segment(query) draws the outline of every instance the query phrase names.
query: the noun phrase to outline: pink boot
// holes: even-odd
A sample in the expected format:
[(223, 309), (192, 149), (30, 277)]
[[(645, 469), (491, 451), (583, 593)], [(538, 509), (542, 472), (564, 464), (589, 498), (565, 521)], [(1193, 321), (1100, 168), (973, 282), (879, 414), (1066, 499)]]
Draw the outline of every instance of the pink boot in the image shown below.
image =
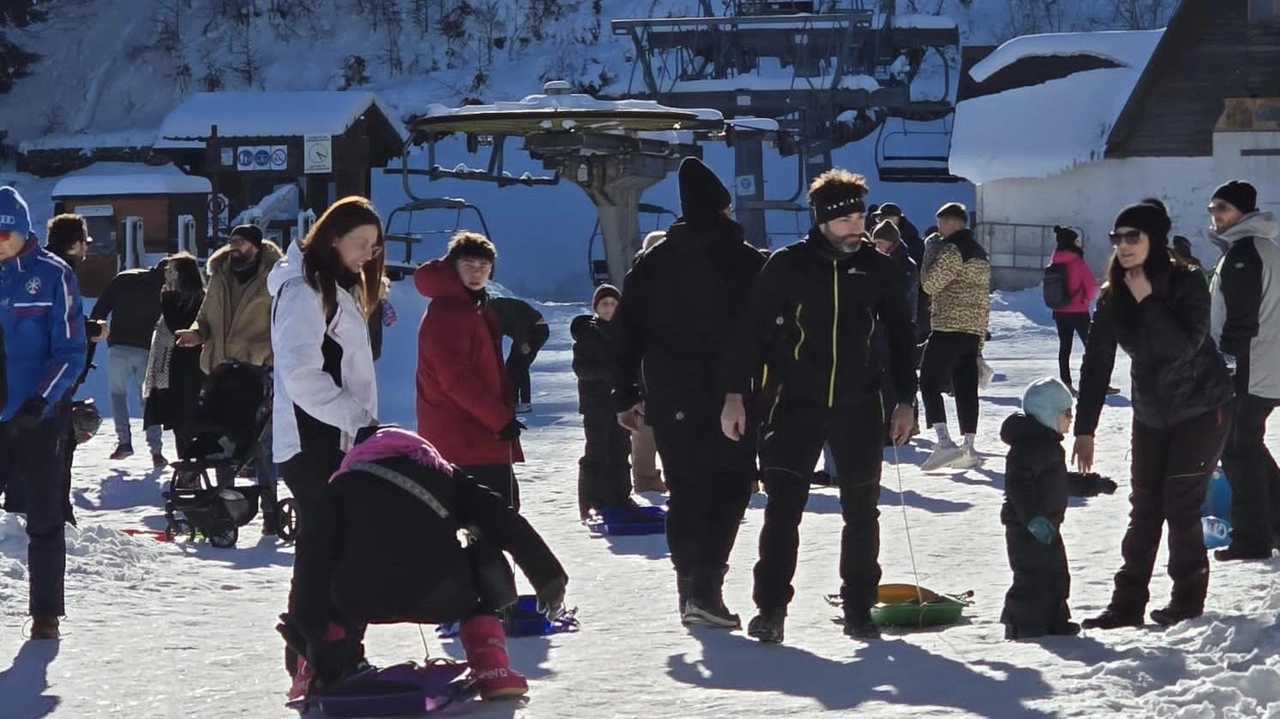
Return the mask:
[(462, 622), (460, 626), (459, 637), (476, 681), (476, 685), (481, 698), (485, 701), (516, 698), (526, 695), (528, 691), (528, 682), (524, 676), (510, 667), (505, 642), (505, 634), (501, 623), (496, 616), (488, 614), (478, 614)]

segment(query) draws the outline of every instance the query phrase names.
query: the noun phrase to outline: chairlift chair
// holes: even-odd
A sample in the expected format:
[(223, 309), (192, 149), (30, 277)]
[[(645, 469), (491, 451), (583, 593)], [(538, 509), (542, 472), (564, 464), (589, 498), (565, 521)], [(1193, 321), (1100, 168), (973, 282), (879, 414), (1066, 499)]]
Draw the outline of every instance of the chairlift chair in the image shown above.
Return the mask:
[[(906, 118), (898, 118), (900, 129), (889, 130), (890, 119), (882, 125), (876, 143), (876, 162), (879, 179), (884, 182), (951, 183), (963, 181), (949, 171), (949, 150), (952, 131), (950, 117), (945, 117), (940, 121), (942, 129), (909, 129)], [(928, 145), (923, 151), (917, 151), (914, 145), (924, 143)]]
[[(608, 266), (607, 260), (594, 258), (597, 239), (600, 235), (600, 226), (598, 218), (588, 240), (587, 257), (588, 269), (593, 287), (598, 287), (603, 284), (610, 282), (611, 278)], [(660, 229), (661, 216), (668, 215), (674, 219), (679, 216), (671, 210), (656, 204), (640, 202), (639, 207), (640, 214), (653, 216), (653, 227), (650, 231)], [(642, 228), (642, 233), (646, 231)], [(619, 277), (617, 281), (622, 281)]]
[[(483, 215), (478, 207), (461, 198), (435, 197), (414, 200), (393, 210), (389, 215), (386, 222), (387, 231), (384, 236), (385, 243), (398, 242), (404, 245), (403, 260), (394, 262), (389, 255), (386, 265), (386, 273), (391, 280), (397, 281), (412, 273), (416, 267), (413, 258), (413, 247), (429, 237), (446, 235), (450, 237), (462, 228), (462, 216), (465, 211), (473, 212), (485, 237), (491, 236)], [(454, 211), (453, 229), (429, 228), (422, 230), (415, 230), (413, 226), (415, 214), (434, 210)], [(391, 228), (395, 225), (397, 216), (406, 216), (403, 228), (393, 232)]]

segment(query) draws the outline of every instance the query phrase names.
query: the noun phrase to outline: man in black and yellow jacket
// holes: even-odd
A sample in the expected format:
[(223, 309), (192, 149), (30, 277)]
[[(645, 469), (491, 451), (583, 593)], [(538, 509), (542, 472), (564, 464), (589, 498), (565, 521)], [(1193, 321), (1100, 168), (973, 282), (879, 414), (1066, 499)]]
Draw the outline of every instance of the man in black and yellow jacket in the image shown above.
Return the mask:
[[(721, 427), (728, 438), (738, 440), (756, 431), (747, 425), (743, 398), (751, 379), (767, 366), (760, 453), (761, 474), (768, 497), (752, 596), (760, 613), (748, 626), (749, 635), (766, 642), (781, 642), (787, 607), (794, 593), (791, 583), (796, 567), (800, 521), (807, 501), (812, 470), (825, 442), (830, 444), (836, 465), (844, 525), (840, 563), (847, 635), (866, 640), (879, 636), (870, 616), (880, 578), (878, 512), (885, 411), (880, 398), (881, 375), (871, 340), (878, 324), (885, 327), (888, 349), (887, 364), (897, 397), (907, 399), (915, 396), (914, 329), (907, 305), (903, 271), (893, 259), (877, 251), (865, 232), (865, 198), (868, 188), (863, 177), (838, 169), (821, 174), (811, 185), (808, 198), (817, 220), (806, 238), (771, 255), (753, 290), (746, 322), (732, 357), (739, 363), (730, 375), (740, 384), (727, 388)], [(910, 404), (892, 407), (894, 441), (905, 442), (913, 422)]]

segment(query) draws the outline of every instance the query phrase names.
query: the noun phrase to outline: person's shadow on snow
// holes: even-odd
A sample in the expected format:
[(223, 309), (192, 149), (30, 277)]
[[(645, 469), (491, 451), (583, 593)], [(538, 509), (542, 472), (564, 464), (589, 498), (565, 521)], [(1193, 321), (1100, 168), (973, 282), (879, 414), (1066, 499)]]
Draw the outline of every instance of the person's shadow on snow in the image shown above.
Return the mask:
[(825, 710), (851, 710), (869, 701), (925, 707), (950, 707), (989, 717), (1049, 717), (1052, 713), (1028, 708), (1026, 701), (1050, 697), (1053, 691), (1038, 671), (1004, 662), (974, 661), (968, 664), (932, 653), (904, 639), (886, 638), (858, 647), (852, 660), (829, 659), (790, 645), (766, 646), (737, 635), (698, 633), (704, 650), (702, 661), (690, 661), (681, 653), (668, 657), (668, 675), (677, 682), (702, 687), (744, 692), (776, 692), (815, 699)]
[(59, 641), (29, 641), (24, 643), (9, 668), (0, 673), (0, 695), (3, 699), (3, 715), (8, 719), (40, 719), (53, 713), (62, 702), (59, 696), (43, 694), (49, 687), (47, 675), (49, 666), (59, 654)]

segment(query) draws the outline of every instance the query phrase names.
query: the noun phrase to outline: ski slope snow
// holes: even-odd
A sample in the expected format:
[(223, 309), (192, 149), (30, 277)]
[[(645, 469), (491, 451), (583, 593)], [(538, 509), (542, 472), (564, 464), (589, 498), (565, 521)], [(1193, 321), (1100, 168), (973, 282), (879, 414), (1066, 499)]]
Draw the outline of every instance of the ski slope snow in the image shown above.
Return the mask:
[[(998, 375), (983, 397), (978, 447), (987, 464), (976, 472), (924, 475), (915, 468), (932, 447), (926, 436), (886, 459), (881, 499), (884, 581), (912, 582), (912, 548), (921, 584), (936, 590), (977, 593), (965, 623), (938, 631), (889, 633), (878, 643), (857, 643), (842, 635), (821, 595), (836, 589), (840, 513), (834, 489), (815, 489), (808, 506), (786, 645), (764, 647), (739, 632), (681, 628), (676, 618), (672, 576), (662, 537), (591, 538), (576, 520), (575, 477), (582, 439), (570, 362), (568, 323), (582, 305), (541, 304), (554, 332), (534, 368), (534, 408), (524, 440), (529, 462), (518, 468), (526, 514), (563, 560), (570, 575), (568, 605), (578, 607), (583, 629), (575, 634), (510, 640), (513, 664), (530, 677), (531, 693), (523, 703), (476, 704), (446, 715), (476, 717), (801, 717), (858, 712), (873, 717), (1280, 717), (1280, 604), (1275, 562), (1214, 563), (1206, 616), (1169, 630), (1145, 628), (1019, 643), (1005, 642), (998, 618), (1009, 579), (999, 518), (1003, 462), (997, 429), (1031, 379), (1056, 373), (1056, 337), (1037, 290), (994, 296), (988, 358)], [(62, 642), (25, 643), (25, 537), (17, 517), (0, 516), (0, 716), (10, 719), (45, 717), (287, 717), (281, 643), (272, 628), (288, 592), (292, 549), (247, 527), (236, 550), (163, 543), (122, 529), (160, 529), (163, 473), (151, 471), (145, 457), (110, 462), (114, 441), (109, 424), (77, 453), (73, 495), (80, 527), (69, 531), (68, 610)], [(1077, 619), (1098, 612), (1107, 602), (1127, 516), (1128, 367), (1122, 360), (1098, 434), (1098, 468), (1122, 485), (1116, 495), (1074, 501), (1063, 530), (1074, 580), (1071, 605)], [(406, 281), (392, 288), (401, 321), (389, 330), (379, 372), (384, 418), (412, 426), (416, 320), (424, 305)], [(741, 528), (725, 592), (729, 607), (749, 619), (751, 572), (765, 497), (757, 494)], [(367, 648), (375, 664), (423, 658), (425, 641), (415, 626), (372, 627)], [(428, 626), (424, 631), (429, 652), (462, 656), (456, 643), (438, 641)], [(105, 402), (103, 369), (98, 369), (85, 391)], [(1157, 572), (1152, 602), (1164, 602), (1169, 581)], [(1273, 422), (1267, 438), (1280, 448), (1280, 426)]]

